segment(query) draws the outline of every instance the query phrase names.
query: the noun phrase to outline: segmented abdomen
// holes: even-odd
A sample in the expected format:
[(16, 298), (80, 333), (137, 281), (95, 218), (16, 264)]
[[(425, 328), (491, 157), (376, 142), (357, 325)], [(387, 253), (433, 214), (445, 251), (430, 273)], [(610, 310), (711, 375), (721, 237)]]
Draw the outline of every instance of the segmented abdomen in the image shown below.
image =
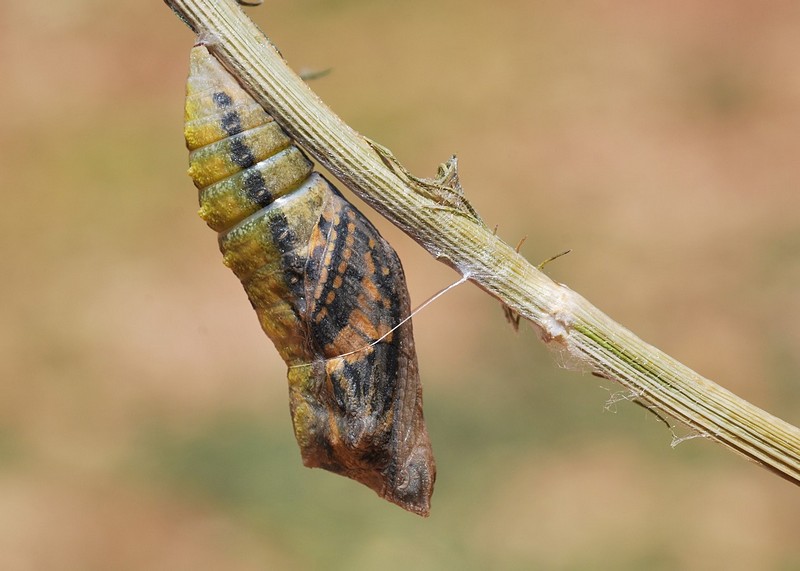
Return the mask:
[(422, 413), (422, 397), (410, 321), (392, 331), (409, 313), (409, 303), (402, 268), (394, 251), (367, 219), (324, 179), (276, 122), (248, 95), (202, 45), (192, 49), (186, 104), (186, 142), (191, 152), (189, 172), (200, 192), (200, 216), (218, 233), (225, 264), (239, 277), (264, 329), (289, 367), (290, 405), (296, 436), (306, 465), (328, 469), (360, 481), (406, 509), (426, 515), (436, 472)]

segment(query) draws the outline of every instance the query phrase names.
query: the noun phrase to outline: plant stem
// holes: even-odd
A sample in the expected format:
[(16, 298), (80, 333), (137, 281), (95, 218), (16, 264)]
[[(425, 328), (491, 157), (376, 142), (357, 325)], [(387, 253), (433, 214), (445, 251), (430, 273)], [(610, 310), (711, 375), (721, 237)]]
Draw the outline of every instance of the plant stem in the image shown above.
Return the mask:
[(567, 351), (573, 361), (603, 377), (617, 381), (630, 390), (629, 398), (685, 423), (697, 433), (714, 440), (791, 481), (800, 485), (800, 430), (745, 401), (636, 337), (567, 287), (553, 281), (507, 245), (482, 223), (461, 194), (457, 180), (444, 175), (437, 181), (415, 179), (386, 151), (358, 134), (330, 110), (289, 67), (272, 44), (232, 0), (164, 0), (197, 33), (209, 49), (298, 142), (345, 185), (409, 235), (438, 260), (449, 265), (537, 327), (545, 342)]

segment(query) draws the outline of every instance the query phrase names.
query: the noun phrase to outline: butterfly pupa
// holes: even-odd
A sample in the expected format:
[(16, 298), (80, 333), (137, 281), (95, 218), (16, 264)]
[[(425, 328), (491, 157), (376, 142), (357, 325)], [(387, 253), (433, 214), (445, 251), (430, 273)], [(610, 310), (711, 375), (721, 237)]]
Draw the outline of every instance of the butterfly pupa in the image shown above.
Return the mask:
[(248, 94), (202, 44), (192, 49), (185, 112), (185, 140), (190, 152), (189, 173), (199, 191), (201, 217), (217, 232), (224, 262), (240, 280), (263, 328), (288, 366), (290, 408), (295, 434), (305, 466), (323, 468), (363, 483), (388, 500), (420, 515), (428, 515), (436, 468), (422, 411), (422, 393), (410, 320), (397, 327), (409, 315), (410, 305), (403, 269), (395, 252), (369, 221), (328, 182), (267, 112)]

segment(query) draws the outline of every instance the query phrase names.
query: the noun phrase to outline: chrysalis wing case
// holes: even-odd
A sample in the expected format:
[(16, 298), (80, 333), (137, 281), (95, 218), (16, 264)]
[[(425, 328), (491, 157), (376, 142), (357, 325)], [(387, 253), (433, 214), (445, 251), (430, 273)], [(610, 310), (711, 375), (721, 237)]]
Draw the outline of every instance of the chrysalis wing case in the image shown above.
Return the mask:
[(185, 112), (185, 135), (190, 154), (189, 173), (199, 190), (201, 217), (217, 232), (225, 263), (241, 281), (264, 329), (287, 364), (292, 420), (304, 464), (341, 474), (369, 486), (381, 496), (417, 514), (428, 515), (435, 476), (435, 465), (423, 416), (421, 387), (410, 320), (389, 334), (409, 313), (409, 298), (400, 260), (372, 224), (323, 177), (312, 171), (312, 163), (255, 100), (247, 94), (203, 45), (192, 49)]

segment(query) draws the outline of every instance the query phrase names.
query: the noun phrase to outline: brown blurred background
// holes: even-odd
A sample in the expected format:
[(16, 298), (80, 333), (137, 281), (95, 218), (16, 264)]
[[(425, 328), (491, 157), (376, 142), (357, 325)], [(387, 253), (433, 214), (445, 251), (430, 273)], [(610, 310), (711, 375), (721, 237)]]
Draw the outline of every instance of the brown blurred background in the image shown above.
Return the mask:
[[(12, 570), (601, 569), (800, 569), (800, 489), (700, 438), (670, 448), (671, 435), (660, 420), (631, 404), (603, 407), (621, 389), (586, 374), (565, 371), (528, 328), (514, 335), (497, 304), (472, 286), (462, 286), (414, 318), (430, 430), (440, 473), (429, 520), (404, 513), (351, 481), (302, 467), (289, 420), (284, 365), (263, 335), (238, 283), (221, 264), (214, 235), (199, 221), (182, 138), (183, 89), (192, 35), (161, 2), (73, 0), (66, 2), (5, 2), (0, 5), (0, 177), (3, 189), (0, 336), (0, 568)], [(296, 69), (334, 69), (312, 87), (353, 127), (390, 148), (416, 174), (428, 177), (451, 152), (459, 153), (464, 190), (483, 218), (511, 244), (528, 235), (522, 251), (534, 264), (569, 247), (574, 252), (546, 270), (652, 343), (749, 400), (797, 425), (800, 415), (800, 2), (755, 0), (564, 2), (274, 0), (251, 12)], [(415, 305), (457, 277), (371, 212), (404, 261)]]

